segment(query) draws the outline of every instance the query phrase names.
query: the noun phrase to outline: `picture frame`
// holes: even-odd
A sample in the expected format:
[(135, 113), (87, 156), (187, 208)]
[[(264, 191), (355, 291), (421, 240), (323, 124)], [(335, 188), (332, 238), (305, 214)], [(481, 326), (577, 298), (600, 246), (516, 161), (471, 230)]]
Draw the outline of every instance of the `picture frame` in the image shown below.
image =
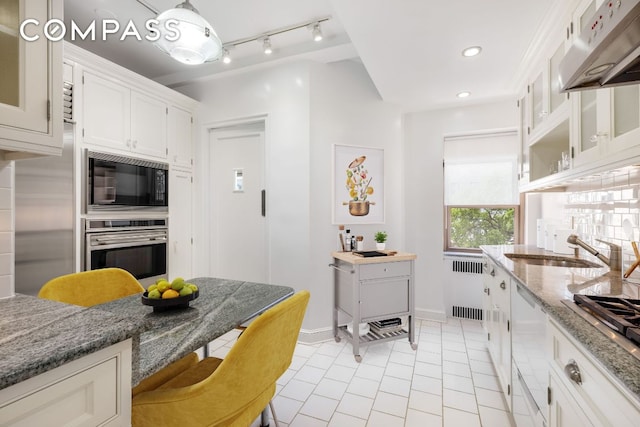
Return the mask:
[(334, 144), (333, 149), (333, 199), (332, 220), (333, 224), (383, 224), (385, 220), (384, 165), (384, 149)]

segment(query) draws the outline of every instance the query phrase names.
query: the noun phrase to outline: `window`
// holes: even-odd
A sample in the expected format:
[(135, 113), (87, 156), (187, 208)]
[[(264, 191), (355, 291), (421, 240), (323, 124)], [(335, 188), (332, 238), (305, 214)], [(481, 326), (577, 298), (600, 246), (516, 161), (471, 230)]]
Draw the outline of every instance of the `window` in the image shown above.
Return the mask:
[(475, 207), (447, 206), (446, 218), (447, 222), (447, 234), (446, 249), (458, 251), (476, 251), (480, 245), (492, 245), (515, 244), (517, 235), (519, 211), (518, 206), (502, 207)]
[(445, 237), (445, 250), (472, 252), (480, 252), (479, 245), (494, 245), (518, 243), (519, 229), (519, 198), (517, 186), (517, 163), (518, 144), (517, 133), (514, 129), (444, 137), (444, 189), (445, 221), (444, 227)]

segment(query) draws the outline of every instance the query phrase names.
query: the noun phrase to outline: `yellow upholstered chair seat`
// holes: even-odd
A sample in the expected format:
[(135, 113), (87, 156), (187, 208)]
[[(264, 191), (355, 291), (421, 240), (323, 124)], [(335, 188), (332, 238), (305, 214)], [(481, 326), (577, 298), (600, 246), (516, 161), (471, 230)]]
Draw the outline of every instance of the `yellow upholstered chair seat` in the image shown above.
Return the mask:
[(146, 291), (141, 284), (128, 271), (118, 268), (106, 268), (64, 275), (50, 280), (39, 290), (38, 297), (51, 300), (88, 307)]
[(299, 332), (310, 295), (308, 291), (301, 291), (258, 316), (240, 336), (224, 359), (209, 357), (194, 364), (194, 355), (189, 355), (146, 379), (133, 389), (132, 410), (132, 423), (133, 427), (156, 426), (231, 426), (248, 427), (269, 403), (275, 393), (277, 380), (288, 368), (292, 359)]

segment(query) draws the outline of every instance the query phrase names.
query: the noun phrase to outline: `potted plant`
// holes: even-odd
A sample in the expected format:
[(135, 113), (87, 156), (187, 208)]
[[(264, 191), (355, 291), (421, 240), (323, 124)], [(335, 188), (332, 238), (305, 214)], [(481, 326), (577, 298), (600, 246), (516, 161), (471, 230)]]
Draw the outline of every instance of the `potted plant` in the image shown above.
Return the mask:
[(385, 248), (385, 243), (387, 239), (387, 233), (383, 231), (379, 231), (374, 234), (374, 239), (376, 242), (376, 249), (380, 250), (384, 250)]

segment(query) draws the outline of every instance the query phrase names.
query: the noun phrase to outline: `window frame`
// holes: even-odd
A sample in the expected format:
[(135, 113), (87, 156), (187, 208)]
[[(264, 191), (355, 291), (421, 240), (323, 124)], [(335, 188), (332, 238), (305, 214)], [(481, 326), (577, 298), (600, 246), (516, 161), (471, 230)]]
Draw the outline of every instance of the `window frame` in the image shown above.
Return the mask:
[(522, 220), (521, 215), (522, 210), (521, 209), (522, 204), (517, 205), (444, 205), (444, 215), (445, 223), (443, 237), (444, 251), (447, 252), (470, 253), (482, 253), (482, 249), (478, 248), (463, 248), (451, 246), (450, 236), (451, 222), (451, 208), (457, 208), (480, 209), (514, 209), (514, 244), (519, 244), (522, 238), (522, 233), (523, 231), (520, 226)]

